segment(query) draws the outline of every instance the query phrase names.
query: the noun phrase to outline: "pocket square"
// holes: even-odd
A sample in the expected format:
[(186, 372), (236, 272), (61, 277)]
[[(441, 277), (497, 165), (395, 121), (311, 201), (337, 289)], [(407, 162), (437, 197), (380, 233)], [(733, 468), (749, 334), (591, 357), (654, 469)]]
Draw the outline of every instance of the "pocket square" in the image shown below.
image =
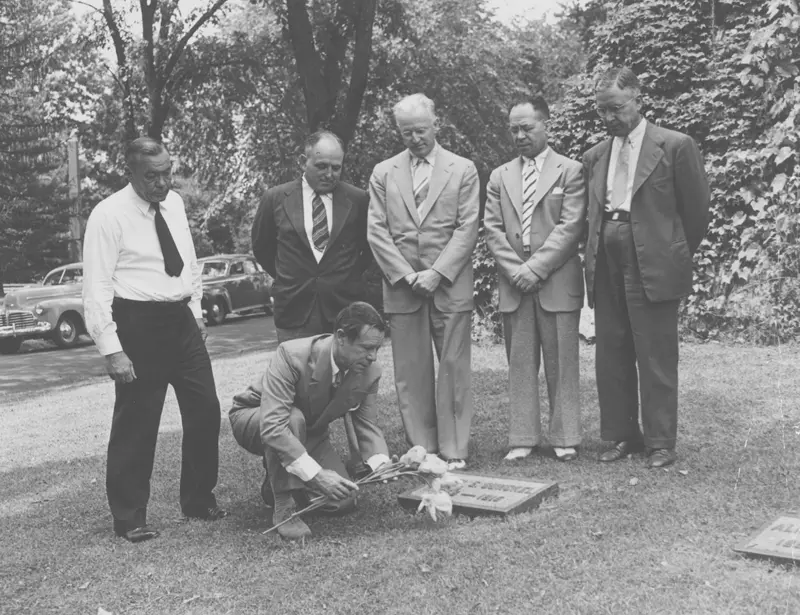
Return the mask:
[(562, 195), (564, 194), (564, 190), (560, 187), (555, 187), (552, 192), (552, 195)]

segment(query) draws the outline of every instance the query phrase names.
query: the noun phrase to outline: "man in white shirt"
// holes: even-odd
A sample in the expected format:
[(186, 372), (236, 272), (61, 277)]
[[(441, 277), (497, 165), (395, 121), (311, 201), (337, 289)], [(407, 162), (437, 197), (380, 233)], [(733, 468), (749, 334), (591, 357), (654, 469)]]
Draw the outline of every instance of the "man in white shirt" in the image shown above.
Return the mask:
[(98, 204), (89, 215), (84, 241), (84, 266), (83, 297), (87, 327), (105, 361), (107, 371), (116, 384), (116, 398), (108, 450), (106, 487), (116, 534), (134, 543), (157, 537), (158, 532), (147, 526), (146, 514), (158, 428), (168, 384), (174, 388), (181, 413), (184, 431), (180, 493), (180, 507), (187, 517), (216, 520), (228, 514), (218, 507), (212, 491), (217, 483), (220, 410), (210, 360), (204, 343), (206, 334), (200, 306), (202, 291), (200, 273), (182, 199), (171, 189), (171, 158), (164, 145), (146, 137), (131, 141), (125, 153), (131, 183)]
[(586, 203), (581, 164), (560, 155), (549, 147), (547, 125), (550, 116), (547, 102), (539, 97), (513, 105), (509, 114), (509, 128), (520, 156), (494, 170), (489, 180), (484, 221), (488, 246), (497, 261), (498, 273), (499, 311), (503, 314), (504, 334), (509, 365), (509, 461), (526, 457), (541, 443), (540, 411), (538, 377), (540, 364), (543, 357), (550, 403), (549, 440), (559, 461), (570, 461), (577, 458), (577, 447), (581, 441), (579, 378), (579, 320), (583, 299), (583, 275), (578, 250), (578, 243), (585, 227)]
[[(647, 467), (660, 468), (674, 464), (678, 409), (678, 310), (681, 298), (692, 292), (692, 256), (707, 230), (710, 193), (700, 150), (690, 136), (651, 124), (642, 117), (639, 79), (628, 67), (609, 69), (596, 83), (596, 109), (611, 136), (584, 154), (584, 171), (588, 197), (588, 236), (586, 250), (586, 276), (588, 304), (595, 308), (597, 386), (601, 417), (601, 438), (616, 443), (599, 457), (602, 462), (612, 462), (627, 458), (630, 453), (647, 449)], [(639, 396), (641, 396), (641, 428), (639, 422)]]
[[(280, 345), (265, 374), (245, 391), (235, 396), (229, 416), (234, 437), (243, 448), (262, 457), (267, 473), (261, 491), (266, 505), (274, 506), (273, 524), (282, 523), (294, 513), (296, 499), (302, 507), (315, 494), (327, 495), (330, 500), (322, 512), (343, 513), (353, 509), (358, 486), (347, 478), (347, 470), (330, 442), (328, 426), (334, 419), (350, 414), (363, 460), (373, 471), (389, 460), (387, 445), (377, 423), (376, 401), (381, 369), (375, 361), (384, 339), (386, 325), (374, 308), (365, 302), (356, 302), (341, 310), (334, 321), (335, 333), (287, 341)], [(311, 531), (302, 519), (296, 518), (277, 529), (284, 539), (297, 540), (309, 535)]]

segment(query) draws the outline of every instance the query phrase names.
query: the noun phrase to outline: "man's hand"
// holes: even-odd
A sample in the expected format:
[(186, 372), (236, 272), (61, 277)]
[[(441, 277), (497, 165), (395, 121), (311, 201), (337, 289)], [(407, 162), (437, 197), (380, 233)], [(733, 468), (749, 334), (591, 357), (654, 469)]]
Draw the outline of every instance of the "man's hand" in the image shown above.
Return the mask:
[(428, 269), (417, 274), (417, 278), (412, 287), (414, 291), (425, 296), (431, 296), (438, 287), (441, 282), (442, 278), (441, 274), (432, 269)]
[(201, 339), (205, 342), (207, 338), (208, 334), (204, 320), (201, 316), (200, 318), (196, 318), (196, 322), (201, 335)]
[(542, 279), (529, 268), (524, 262), (518, 268), (512, 277), (511, 281), (517, 288), (523, 292), (532, 292), (538, 289), (542, 282)]
[(418, 274), (417, 272), (412, 272), (404, 277), (403, 279), (408, 285), (413, 287), (414, 284), (417, 278)]
[(107, 372), (112, 379), (117, 383), (123, 384), (132, 382), (136, 377), (133, 364), (123, 351), (119, 351), (105, 356), (106, 368)]
[(345, 499), (354, 491), (358, 491), (358, 486), (349, 480), (344, 478), (334, 471), (322, 468), (307, 484), (313, 490), (329, 497), (334, 500), (341, 500)]

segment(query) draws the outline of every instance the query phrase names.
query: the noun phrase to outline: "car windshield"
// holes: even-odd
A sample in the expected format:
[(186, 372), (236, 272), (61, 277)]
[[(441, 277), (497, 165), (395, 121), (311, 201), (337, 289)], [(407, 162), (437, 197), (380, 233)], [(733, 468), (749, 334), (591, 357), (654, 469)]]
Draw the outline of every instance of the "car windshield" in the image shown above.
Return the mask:
[(219, 261), (213, 261), (203, 263), (202, 277), (206, 279), (221, 277), (225, 275), (226, 267), (226, 263)]
[(59, 285), (61, 282), (61, 278), (64, 270), (59, 270), (50, 273), (46, 276), (42, 283), (44, 285)]

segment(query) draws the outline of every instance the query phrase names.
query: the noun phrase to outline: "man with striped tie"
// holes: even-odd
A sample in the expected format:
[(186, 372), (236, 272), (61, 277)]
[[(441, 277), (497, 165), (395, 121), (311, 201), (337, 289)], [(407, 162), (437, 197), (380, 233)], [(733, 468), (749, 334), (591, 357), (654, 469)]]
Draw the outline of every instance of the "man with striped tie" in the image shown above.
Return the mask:
[[(409, 442), (441, 455), (453, 470), (465, 468), (473, 410), (471, 391), (471, 317), (473, 305), (473, 281), (472, 254), (477, 240), (479, 207), (479, 180), (474, 163), (446, 150), (436, 142), (437, 123), (433, 101), (422, 94), (414, 94), (398, 102), (394, 108), (395, 121), (406, 149), (375, 167), (370, 182), (368, 239), (383, 274), (384, 311), (389, 314), (396, 387), (401, 415)], [(438, 378), (434, 373), (434, 348), (439, 360)]]
[(503, 314), (504, 334), (509, 364), (509, 451), (505, 458), (509, 461), (527, 457), (542, 442), (538, 377), (540, 362), (543, 357), (550, 407), (549, 440), (559, 460), (570, 461), (577, 458), (577, 447), (580, 443), (579, 348), (578, 325), (583, 299), (583, 275), (577, 249), (584, 226), (586, 203), (581, 164), (558, 154), (548, 146), (549, 105), (540, 97), (512, 105), (509, 115), (509, 130), (520, 155), (494, 170), (489, 180), (484, 222), (488, 247), (496, 259), (498, 270), (499, 308)]

